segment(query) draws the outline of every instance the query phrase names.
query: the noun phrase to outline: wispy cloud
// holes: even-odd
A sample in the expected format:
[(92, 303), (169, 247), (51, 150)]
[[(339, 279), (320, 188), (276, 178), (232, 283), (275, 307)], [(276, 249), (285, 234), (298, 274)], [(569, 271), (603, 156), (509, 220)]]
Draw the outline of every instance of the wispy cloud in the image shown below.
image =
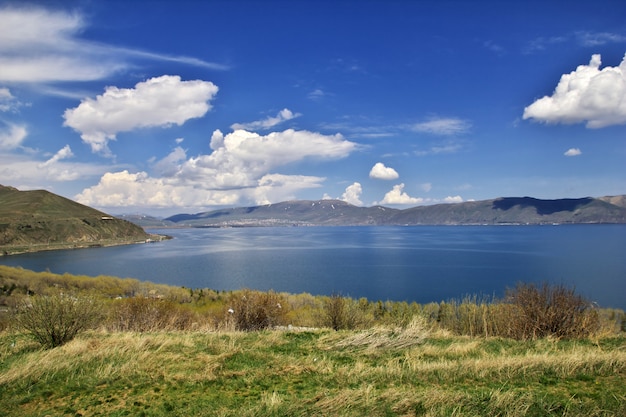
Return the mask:
[(522, 50), (523, 53), (530, 54), (544, 51), (554, 46), (561, 45), (565, 43), (574, 43), (583, 47), (594, 47), (614, 43), (626, 43), (626, 34), (621, 33), (601, 32), (578, 31), (561, 35), (545, 37), (538, 37), (528, 42)]
[(434, 117), (426, 121), (417, 123), (412, 126), (412, 130), (418, 132), (427, 133), (435, 135), (447, 136), (460, 135), (468, 132), (471, 128), (471, 124), (469, 121), (457, 118)]
[(204, 61), (193, 57), (177, 56), (99, 43), (86, 40), (80, 36), (88, 26), (87, 20), (79, 12), (54, 11), (41, 7), (19, 7), (5, 6), (0, 9), (0, 78), (0, 82), (37, 83), (72, 81), (87, 81), (103, 79), (113, 74), (133, 67), (133, 60), (145, 59), (176, 62), (218, 70), (228, 69), (226, 66)]
[(245, 123), (236, 123), (230, 126), (234, 130), (240, 129), (249, 130), (263, 130), (270, 129), (281, 123), (301, 116), (301, 113), (294, 113), (286, 108), (279, 112), (276, 116), (272, 117), (271, 116), (261, 120)]
[(0, 150), (11, 150), (20, 147), (22, 143), (27, 136), (28, 132), (25, 125), (13, 124), (7, 124), (8, 131), (4, 131), (0, 128)]

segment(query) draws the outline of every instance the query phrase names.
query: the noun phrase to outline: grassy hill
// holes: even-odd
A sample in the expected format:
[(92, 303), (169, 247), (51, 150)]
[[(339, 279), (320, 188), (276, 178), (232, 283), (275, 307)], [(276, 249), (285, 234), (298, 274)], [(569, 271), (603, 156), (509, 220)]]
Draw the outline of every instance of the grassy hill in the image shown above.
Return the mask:
[(20, 191), (14, 188), (0, 185), (0, 254), (6, 254), (40, 250), (108, 245), (146, 241), (150, 236), (140, 227), (127, 221), (115, 218), (107, 214), (44, 190)]

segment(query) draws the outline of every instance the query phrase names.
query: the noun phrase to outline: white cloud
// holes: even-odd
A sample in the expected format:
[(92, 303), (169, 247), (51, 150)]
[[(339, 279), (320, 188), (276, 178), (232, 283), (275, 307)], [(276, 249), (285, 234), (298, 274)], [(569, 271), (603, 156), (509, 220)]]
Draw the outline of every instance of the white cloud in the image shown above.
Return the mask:
[(432, 146), (428, 149), (424, 150), (417, 150), (413, 153), (418, 156), (432, 155), (443, 154), (455, 153), (459, 151), (463, 148), (463, 144), (459, 142), (450, 142), (446, 143)]
[(320, 100), (326, 96), (327, 95), (323, 90), (319, 89), (315, 89), (308, 94), (308, 98), (312, 100)]
[(261, 135), (243, 130), (237, 130), (225, 136), (219, 131), (215, 131), (211, 140), (212, 154), (191, 158), (183, 164), (176, 177), (189, 181), (202, 183), (205, 187), (218, 188), (249, 187), (253, 185), (264, 175), (270, 172), (277, 167), (307, 158), (326, 159), (339, 159), (347, 156), (358, 148), (355, 143), (345, 140), (342, 135), (324, 135), (307, 131), (297, 131), (290, 129), (281, 132), (273, 132), (267, 135)]
[(582, 151), (578, 148), (570, 148), (563, 154), (566, 156), (570, 157), (574, 156), (578, 156), (582, 154)]
[(444, 200), (445, 203), (461, 203), (464, 201), (462, 197), (458, 195), (456, 196), (447, 196)]
[(87, 21), (80, 13), (50, 10), (42, 7), (18, 7), (4, 6), (0, 11), (0, 81), (15, 82), (30, 82), (85, 81), (102, 79), (112, 74), (130, 67), (132, 60), (141, 59), (172, 61), (215, 69), (225, 69), (225, 67), (189, 57), (178, 57), (92, 42), (82, 39), (78, 36), (87, 28)]
[(225, 135), (217, 129), (212, 136), (210, 144), (213, 153), (187, 158), (182, 148), (176, 148), (167, 156), (155, 164), (155, 171), (162, 177), (154, 178), (144, 172), (132, 173), (125, 171), (108, 173), (102, 177), (99, 184), (84, 190), (77, 197), (81, 203), (99, 207), (117, 207), (133, 205), (160, 207), (204, 207), (238, 203), (242, 204), (250, 201), (261, 204), (292, 199), (298, 190), (319, 187), (326, 178), (314, 176), (285, 175), (274, 171), (281, 166), (308, 158), (325, 159), (337, 159), (345, 157), (357, 149), (357, 145), (344, 139), (341, 135), (323, 135), (311, 132), (289, 130), (262, 135), (241, 129)]
[(575, 34), (577, 40), (580, 45), (587, 47), (594, 47), (604, 45), (610, 43), (622, 43), (626, 42), (626, 36), (621, 34), (606, 32), (594, 32), (580, 31)]
[(412, 130), (419, 132), (427, 133), (437, 135), (448, 136), (464, 134), (471, 128), (471, 123), (465, 120), (454, 118), (431, 118), (430, 120), (412, 125)]
[(184, 81), (178, 76), (163, 75), (136, 84), (135, 88), (127, 88), (107, 87), (104, 93), (95, 99), (88, 98), (75, 108), (66, 110), (64, 114), (64, 125), (71, 127), (80, 133), (83, 141), (91, 146), (93, 152), (110, 153), (107, 143), (111, 140), (115, 140), (117, 133), (146, 127), (167, 127), (174, 124), (181, 125), (191, 118), (202, 117), (211, 107), (209, 102), (217, 93), (218, 87), (210, 82), (198, 80)]
[(410, 197), (407, 193), (403, 191), (405, 185), (402, 182), (401, 184), (395, 185), (392, 190), (386, 193), (382, 201), (378, 203), (382, 205), (386, 204), (395, 205), (418, 204), (423, 202), (424, 200), (421, 198)]
[(13, 96), (8, 88), (0, 88), (0, 112), (16, 111), (22, 104)]
[(105, 166), (94, 163), (86, 163), (68, 162), (64, 160), (70, 157), (69, 152), (72, 152), (68, 147), (64, 147), (51, 158), (44, 160), (38, 159), (34, 154), (22, 155), (14, 153), (0, 153), (0, 178), (8, 184), (18, 187), (22, 187), (30, 189), (39, 188), (49, 188), (50, 184), (79, 180), (87, 180), (100, 177), (111, 166)]
[(432, 183), (424, 183), (420, 185), (420, 187), (423, 191), (427, 192), (431, 191), (432, 187)]
[(560, 80), (552, 95), (537, 100), (529, 106), (524, 109), (523, 119), (534, 119), (541, 122), (570, 124), (586, 122), (586, 128), (598, 128), (626, 123), (626, 54), (619, 67), (606, 67), (600, 70), (601, 58), (600, 54), (594, 54), (588, 65), (581, 65), (573, 72), (562, 75)]
[(341, 200), (353, 205), (360, 206), (363, 204), (360, 198), (362, 191), (362, 187), (360, 183), (354, 182), (353, 184), (347, 187), (342, 195)]
[(299, 113), (294, 113), (286, 108), (278, 113), (275, 117), (269, 117), (265, 119), (257, 121), (246, 123), (235, 123), (230, 127), (234, 130), (242, 129), (246, 130), (269, 129), (281, 123), (293, 119), (302, 115)]
[(79, 194), (75, 196), (76, 201), (86, 205), (102, 207), (150, 207), (154, 208), (191, 207), (234, 204), (238, 201), (239, 196), (236, 192), (215, 190), (208, 192), (197, 189), (190, 185), (174, 185), (161, 178), (152, 178), (145, 172), (130, 173), (127, 169), (119, 172), (107, 173), (102, 176), (98, 184), (84, 190)]
[(325, 179), (321, 177), (312, 176), (294, 175), (268, 174), (259, 179), (257, 186), (253, 190), (253, 197), (256, 204), (268, 204), (279, 201), (292, 200), (296, 198), (296, 192), (303, 189), (314, 188), (318, 188)]
[(171, 153), (164, 158), (154, 164), (154, 170), (161, 175), (166, 176), (171, 176), (175, 175), (180, 168), (182, 164), (187, 158), (186, 151), (180, 147), (176, 147)]
[(73, 157), (74, 155), (69, 145), (65, 145), (65, 146), (49, 159), (43, 163), (39, 165), (41, 168), (52, 165), (56, 163), (61, 160)]
[(15, 149), (21, 146), (28, 133), (26, 127), (23, 125), (12, 124), (8, 124), (8, 132), (4, 132), (0, 131), (0, 150), (8, 150)]
[(539, 37), (531, 41), (523, 48), (522, 52), (528, 54), (544, 51), (551, 47), (557, 46), (561, 47), (566, 43), (574, 43), (583, 47), (595, 47), (613, 43), (621, 43), (626, 42), (626, 36), (618, 33), (600, 32), (579, 31), (575, 32), (551, 37)]
[(393, 168), (387, 167), (382, 163), (378, 161), (372, 168), (369, 173), (369, 177), (375, 179), (388, 180), (392, 180), (396, 179), (400, 176)]

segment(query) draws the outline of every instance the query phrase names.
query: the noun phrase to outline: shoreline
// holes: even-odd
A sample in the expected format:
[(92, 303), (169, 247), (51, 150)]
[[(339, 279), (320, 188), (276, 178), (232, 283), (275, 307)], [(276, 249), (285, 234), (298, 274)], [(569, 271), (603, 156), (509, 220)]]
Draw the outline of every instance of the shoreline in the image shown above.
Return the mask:
[(82, 249), (97, 248), (138, 244), (156, 243), (166, 240), (172, 239), (172, 237), (167, 235), (149, 234), (145, 239), (114, 239), (89, 242), (68, 242), (27, 244), (17, 245), (8, 245), (0, 246), (0, 257), (48, 251), (65, 250)]

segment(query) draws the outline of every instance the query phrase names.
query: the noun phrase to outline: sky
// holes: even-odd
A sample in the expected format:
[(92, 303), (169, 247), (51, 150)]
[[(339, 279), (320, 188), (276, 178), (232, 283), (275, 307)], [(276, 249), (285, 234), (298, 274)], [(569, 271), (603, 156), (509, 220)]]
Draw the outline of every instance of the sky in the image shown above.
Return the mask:
[(574, 198), (626, 194), (626, 4), (622, 1), (327, 1), (189, 1), (52, 0), (37, 2), (0, 0), (0, 184), (24, 190), (44, 189), (113, 214), (141, 213), (162, 216), (293, 200), (340, 199), (359, 206), (380, 205), (399, 208), (505, 197)]

